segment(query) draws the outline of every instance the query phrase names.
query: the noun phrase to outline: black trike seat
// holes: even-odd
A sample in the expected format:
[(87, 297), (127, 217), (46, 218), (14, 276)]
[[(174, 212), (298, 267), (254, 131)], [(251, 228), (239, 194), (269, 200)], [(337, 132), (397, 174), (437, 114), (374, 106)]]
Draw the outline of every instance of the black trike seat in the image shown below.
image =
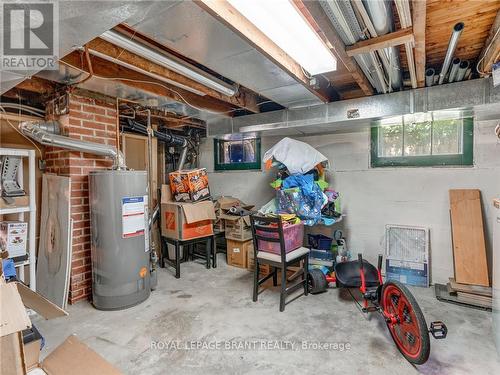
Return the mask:
[[(349, 288), (357, 288), (361, 287), (361, 281), (359, 265), (359, 261), (349, 261), (335, 264), (335, 275), (337, 282), (340, 282), (341, 286)], [(363, 265), (365, 280), (366, 287), (373, 287), (379, 285), (378, 274), (377, 269), (371, 264), (363, 259)]]

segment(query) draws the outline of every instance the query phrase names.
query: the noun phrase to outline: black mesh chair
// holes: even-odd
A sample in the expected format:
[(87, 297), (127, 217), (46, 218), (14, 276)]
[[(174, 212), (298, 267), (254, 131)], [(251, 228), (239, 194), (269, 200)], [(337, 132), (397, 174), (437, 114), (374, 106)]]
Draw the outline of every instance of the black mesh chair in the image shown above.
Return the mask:
[[(253, 301), (257, 302), (259, 291), (259, 286), (273, 276), (273, 285), (277, 287), (277, 274), (278, 268), (281, 272), (280, 311), (284, 311), (286, 303), (286, 297), (291, 293), (303, 286), (303, 295), (308, 295), (308, 286), (307, 277), (309, 249), (305, 247), (301, 247), (290, 252), (286, 253), (284, 235), (282, 222), (280, 218), (271, 218), (253, 215), (251, 217), (251, 223), (255, 255), (254, 283), (253, 290)], [(302, 276), (300, 280), (287, 287), (287, 268), (303, 260), (302, 267), (295, 276)], [(265, 242), (278, 243), (280, 246), (280, 254), (262, 251), (262, 247)], [(267, 264), (271, 266), (271, 273), (261, 279), (259, 269), (262, 264)]]

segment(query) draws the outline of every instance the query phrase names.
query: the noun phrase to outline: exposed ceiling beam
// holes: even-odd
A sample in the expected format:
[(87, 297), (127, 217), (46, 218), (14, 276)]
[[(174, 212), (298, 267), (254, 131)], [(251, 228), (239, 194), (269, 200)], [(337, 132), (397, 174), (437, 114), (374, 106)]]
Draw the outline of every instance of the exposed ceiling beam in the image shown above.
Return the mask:
[(222, 94), (195, 81), (165, 67), (148, 60), (144, 57), (140, 56), (99, 38), (97, 38), (86, 44), (91, 52), (96, 52), (100, 54), (108, 56), (120, 63), (124, 64), (133, 69), (145, 71), (159, 76), (167, 80), (171, 81), (174, 86), (178, 84), (185, 88), (189, 91), (191, 89), (195, 91), (248, 110), (255, 113), (260, 112), (257, 102), (257, 95), (242, 90), (237, 94), (233, 96), (229, 96)]
[[(181, 103), (185, 103), (197, 108), (232, 116), (237, 109), (235, 106), (207, 96), (200, 96), (188, 91), (170, 84), (160, 81), (117, 64), (113, 64), (105, 60), (95, 56), (91, 56), (92, 68), (96, 79), (111, 79), (115, 82), (119, 82), (123, 84), (149, 92), (155, 95), (163, 96), (172, 99)], [(79, 52), (75, 51), (61, 59), (61, 62), (77, 68), (88, 73), (89, 69), (87, 65)]]
[(414, 39), (412, 27), (404, 29), (401, 29), (397, 31), (383, 35), (358, 42), (351, 46), (346, 47), (346, 52), (348, 56), (352, 57), (361, 54), (373, 52), (379, 50), (386, 48), (400, 45), (408, 42), (413, 43)]
[(43, 94), (51, 95), (55, 92), (56, 86), (54, 82), (41, 78), (34, 76), (30, 78), (23, 81), (16, 85), (16, 87), (11, 90), (17, 89)]
[(481, 63), (478, 70), (482, 71), (486, 74), (491, 74), (492, 64), (500, 60), (500, 11), (498, 11), (494, 22), (490, 30), (489, 35), (481, 52), (479, 56)]
[(327, 91), (323, 86), (317, 89), (313, 86), (301, 66), (276, 44), (229, 3), (221, 0), (195, 0), (195, 2), (204, 10), (219, 20), (228, 27), (235, 33), (249, 43), (261, 53), (272, 61), (321, 100), (328, 103), (330, 99)]
[(412, 0), (413, 31), (415, 40), (414, 55), (415, 53), (415, 62), (417, 85), (419, 87), (425, 87), (426, 52), (426, 42), (425, 38), (426, 26), (426, 0)]
[(323, 33), (332, 47), (332, 51), (339, 60), (346, 68), (363, 91), (365, 95), (373, 95), (374, 91), (373, 88), (366, 77), (352, 57), (348, 56), (345, 50), (345, 45), (337, 33), (318, 1), (307, 1), (302, 1), (305, 8), (310, 14), (312, 18), (321, 29)]

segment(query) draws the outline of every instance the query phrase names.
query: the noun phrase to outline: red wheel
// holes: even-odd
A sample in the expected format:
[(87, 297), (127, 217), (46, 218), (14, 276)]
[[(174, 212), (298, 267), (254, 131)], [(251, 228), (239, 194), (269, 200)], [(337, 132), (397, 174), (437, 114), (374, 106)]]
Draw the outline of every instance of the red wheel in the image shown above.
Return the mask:
[(388, 281), (383, 285), (381, 304), (386, 318), (392, 318), (387, 324), (388, 328), (395, 343), (399, 350), (408, 361), (415, 364), (422, 364), (426, 362), (429, 356), (430, 348), (429, 332), (422, 312), (411, 292), (403, 285), (396, 281)]

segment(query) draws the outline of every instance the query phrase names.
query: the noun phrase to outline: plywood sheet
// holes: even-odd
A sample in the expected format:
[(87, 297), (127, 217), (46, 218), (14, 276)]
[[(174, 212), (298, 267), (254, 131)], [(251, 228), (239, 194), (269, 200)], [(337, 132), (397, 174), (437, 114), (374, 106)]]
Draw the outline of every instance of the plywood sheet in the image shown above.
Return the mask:
[(492, 297), (492, 288), (488, 287), (473, 285), (460, 284), (456, 282), (454, 278), (449, 278), (449, 283), (451, 287), (454, 291), (468, 293), (472, 294), (485, 296), (490, 297)]
[(67, 286), (70, 268), (71, 253), (70, 204), (71, 180), (67, 177), (45, 174), (42, 181), (42, 197), (41, 214), (40, 237), (37, 261), (37, 292), (63, 309), (66, 304), (68, 290)]
[(455, 277), (456, 283), (489, 286), (489, 281), (487, 265), (482, 212), (481, 203), (480, 191), (476, 189), (458, 189), (449, 191), (451, 216)]

